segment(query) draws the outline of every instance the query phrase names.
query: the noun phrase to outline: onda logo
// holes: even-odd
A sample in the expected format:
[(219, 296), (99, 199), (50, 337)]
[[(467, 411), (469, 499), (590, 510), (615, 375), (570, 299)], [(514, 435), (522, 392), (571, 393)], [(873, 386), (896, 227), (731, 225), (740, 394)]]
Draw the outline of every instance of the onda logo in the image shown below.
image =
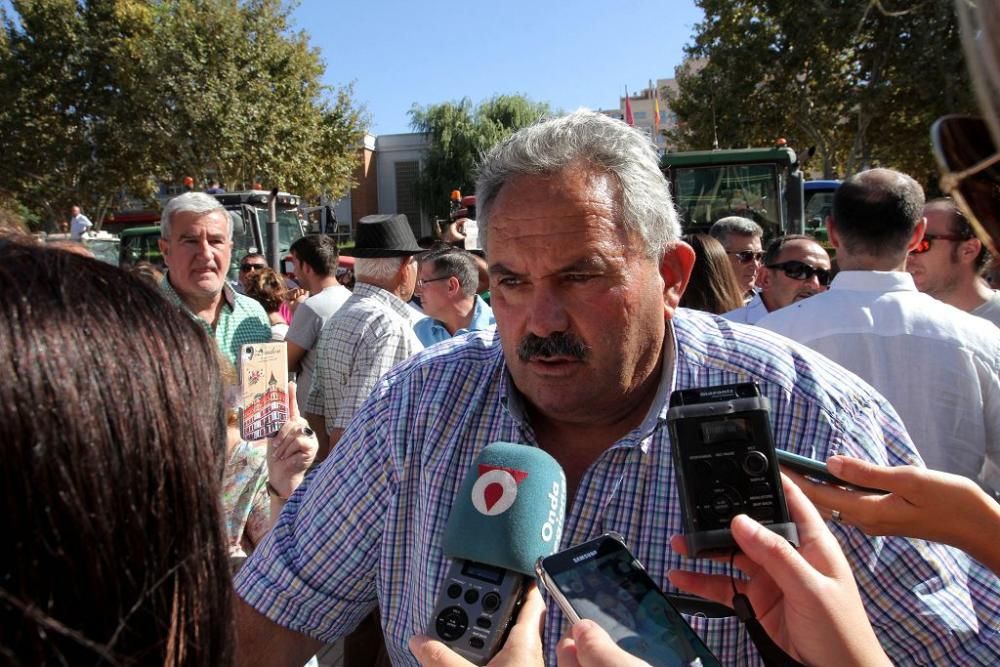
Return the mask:
[(478, 471), (479, 476), (472, 488), (472, 502), (477, 511), (487, 516), (493, 516), (501, 514), (512, 506), (517, 496), (517, 487), (527, 476), (526, 472), (513, 469), (481, 464)]

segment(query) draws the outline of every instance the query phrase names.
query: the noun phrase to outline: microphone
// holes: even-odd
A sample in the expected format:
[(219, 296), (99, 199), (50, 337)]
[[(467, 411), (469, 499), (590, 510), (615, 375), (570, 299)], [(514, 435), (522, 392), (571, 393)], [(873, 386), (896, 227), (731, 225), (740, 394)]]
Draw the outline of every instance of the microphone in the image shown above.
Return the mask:
[(426, 634), (440, 640), (474, 664), (484, 665), (497, 653), (520, 606), (525, 588), (533, 576), (536, 561), (557, 552), (561, 538), (566, 502), (566, 482), (563, 470), (552, 456), (537, 447), (497, 441), (484, 448), (467, 474), (452, 507), (443, 537), (443, 552), (453, 561), (442, 583)]

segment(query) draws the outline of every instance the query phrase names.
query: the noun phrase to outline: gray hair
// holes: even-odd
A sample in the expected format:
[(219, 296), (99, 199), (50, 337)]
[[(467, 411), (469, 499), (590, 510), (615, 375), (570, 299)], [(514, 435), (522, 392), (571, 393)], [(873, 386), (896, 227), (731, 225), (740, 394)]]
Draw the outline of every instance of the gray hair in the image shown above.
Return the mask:
[(177, 213), (189, 212), (200, 215), (210, 213), (218, 210), (222, 212), (228, 222), (228, 238), (232, 239), (233, 229), (233, 220), (221, 203), (214, 196), (200, 192), (188, 192), (170, 199), (162, 210), (160, 222), (160, 232), (161, 238), (169, 240), (170, 236), (170, 224), (173, 216)]
[(414, 257), (388, 257), (384, 258), (355, 258), (354, 271), (356, 280), (376, 284), (382, 284), (392, 281), (403, 264), (412, 260)]
[(725, 242), (729, 234), (748, 236), (763, 237), (764, 231), (762, 227), (757, 223), (750, 219), (738, 216), (728, 216), (718, 220), (709, 228), (709, 234), (721, 242)]
[(477, 186), (477, 209), (481, 246), (488, 249), (487, 238), (491, 208), (504, 184), (516, 176), (556, 174), (578, 162), (613, 177), (621, 187), (621, 223), (628, 232), (637, 234), (646, 243), (648, 256), (657, 259), (662, 257), (667, 244), (679, 238), (680, 227), (667, 182), (660, 170), (658, 157), (654, 146), (646, 135), (620, 121), (586, 109), (580, 110), (521, 129), (489, 151), (480, 165)]

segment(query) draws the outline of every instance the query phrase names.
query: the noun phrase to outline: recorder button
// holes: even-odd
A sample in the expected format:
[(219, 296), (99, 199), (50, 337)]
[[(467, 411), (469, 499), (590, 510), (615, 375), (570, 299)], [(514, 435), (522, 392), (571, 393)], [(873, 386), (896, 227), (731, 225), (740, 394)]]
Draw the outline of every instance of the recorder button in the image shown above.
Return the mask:
[(697, 461), (693, 463), (692, 467), (695, 474), (698, 478), (711, 478), (713, 475), (713, 469), (710, 463), (706, 461)]
[(482, 605), (483, 610), (487, 613), (493, 613), (500, 607), (501, 599), (499, 595), (493, 591), (483, 596)]
[(768, 470), (769, 465), (767, 457), (762, 453), (758, 451), (750, 451), (744, 457), (742, 463), (743, 470), (748, 474), (754, 476), (759, 476)]
[(469, 644), (473, 649), (481, 649), (484, 647), (485, 643), (483, 639), (479, 637), (470, 637)]
[(454, 606), (445, 609), (438, 616), (436, 620), (435, 628), (439, 637), (447, 641), (453, 641), (458, 639), (466, 632), (468, 625), (468, 617), (465, 611), (459, 607)]
[(718, 515), (722, 517), (726, 517), (730, 515), (733, 509), (733, 505), (729, 498), (724, 495), (719, 495), (712, 499), (712, 510)]
[(767, 482), (758, 482), (752, 484), (750, 488), (750, 492), (752, 496), (771, 496), (771, 485)]
[(490, 618), (486, 616), (480, 616), (476, 621), (477, 626), (484, 629), (488, 629), (492, 627), (492, 622)]
[(479, 597), (479, 592), (473, 589), (471, 589), (465, 592), (464, 598), (465, 602), (469, 604), (473, 604), (478, 601)]
[(448, 587), (446, 592), (449, 598), (453, 599), (457, 599), (462, 593), (462, 587), (458, 584), (453, 584)]

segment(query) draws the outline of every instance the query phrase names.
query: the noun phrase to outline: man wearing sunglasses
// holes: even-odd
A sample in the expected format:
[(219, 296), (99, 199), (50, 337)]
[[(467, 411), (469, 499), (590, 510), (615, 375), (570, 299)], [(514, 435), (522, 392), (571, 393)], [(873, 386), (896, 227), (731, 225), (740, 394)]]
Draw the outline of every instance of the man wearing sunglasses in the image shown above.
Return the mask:
[(241, 261), (239, 267), (239, 288), (241, 293), (245, 291), (249, 280), (255, 272), (268, 267), (267, 261), (263, 255), (259, 253), (248, 253)]
[(762, 245), (763, 229), (753, 220), (736, 216), (729, 216), (717, 220), (709, 230), (709, 234), (718, 240), (723, 246), (732, 265), (745, 300), (749, 301), (753, 298), (757, 275), (763, 256)]
[(923, 217), (924, 196), (920, 185), (907, 175), (887, 169), (875, 169), (858, 174), (845, 181), (834, 195), (832, 214), (827, 220), (827, 229), (841, 269), (828, 291), (764, 317), (757, 323), (813, 348), (865, 379), (892, 403), (929, 468), (962, 475), (978, 482), (991, 492), (1000, 489), (1000, 337), (992, 324), (918, 292), (910, 274), (905, 271), (907, 255), (922, 244), (926, 223)]
[(826, 290), (831, 278), (831, 264), (829, 256), (825, 249), (817, 243), (813, 237), (806, 235), (788, 235), (775, 238), (768, 245), (763, 257), (763, 267), (758, 271), (757, 282), (760, 290), (749, 303), (742, 307), (723, 314), (726, 319), (747, 324), (754, 324), (769, 313)]
[(990, 256), (984, 244), (977, 238), (971, 226), (952, 199), (942, 198), (928, 202), (923, 212), (928, 224), (923, 239), (919, 245), (910, 251), (906, 266), (919, 290), (955, 307), (991, 321), (1000, 327), (1000, 294), (989, 287), (982, 275)]

